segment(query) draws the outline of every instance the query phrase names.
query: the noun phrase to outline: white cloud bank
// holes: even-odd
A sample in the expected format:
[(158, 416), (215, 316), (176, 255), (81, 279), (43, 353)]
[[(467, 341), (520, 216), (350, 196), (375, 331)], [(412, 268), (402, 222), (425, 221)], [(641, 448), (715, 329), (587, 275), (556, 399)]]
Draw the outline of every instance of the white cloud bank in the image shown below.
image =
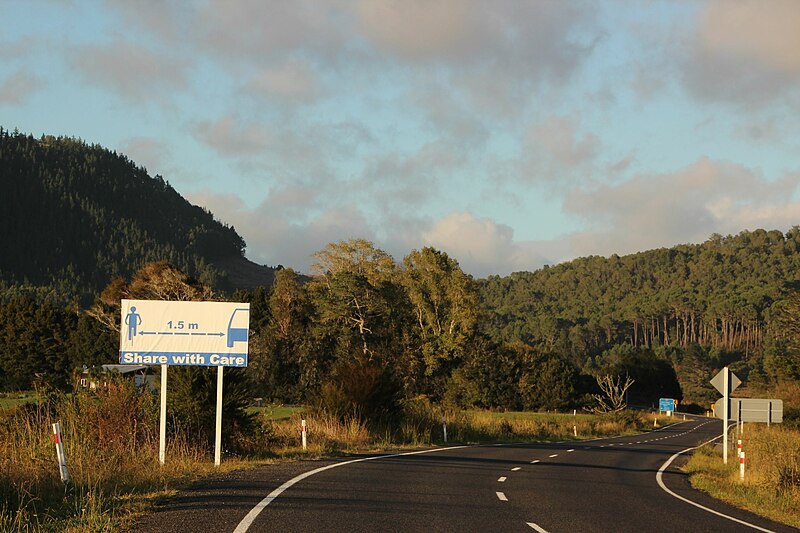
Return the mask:
[(740, 165), (703, 158), (685, 168), (672, 173), (638, 176), (622, 183), (575, 190), (566, 197), (564, 207), (566, 212), (584, 219), (591, 228), (569, 236), (574, 255), (629, 253), (659, 247), (668, 247), (680, 243), (695, 243), (704, 241), (711, 233), (734, 234), (746, 229), (788, 229), (800, 222), (800, 202), (796, 197), (800, 183), (800, 173), (789, 173), (781, 180), (769, 181), (750, 169)]

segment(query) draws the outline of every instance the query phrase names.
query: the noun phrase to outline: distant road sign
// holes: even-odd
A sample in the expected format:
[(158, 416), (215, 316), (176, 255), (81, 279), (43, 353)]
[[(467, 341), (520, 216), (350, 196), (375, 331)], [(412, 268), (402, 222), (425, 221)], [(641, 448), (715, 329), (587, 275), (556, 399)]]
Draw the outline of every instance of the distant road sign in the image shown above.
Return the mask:
[(675, 399), (665, 398), (661, 398), (659, 401), (659, 410), (662, 411), (672, 412), (676, 411), (677, 402)]
[(133, 300), (121, 300), (120, 364), (247, 367), (248, 354), (249, 303)]
[[(727, 372), (727, 367), (723, 368), (715, 377), (710, 380), (710, 383), (717, 389), (719, 393), (725, 395), (724, 386), (724, 374), (726, 370)], [(728, 393), (729, 394), (732, 392), (742, 384), (742, 381), (732, 372), (730, 372), (730, 381), (729, 379), (730, 387)]]
[[(778, 399), (731, 398), (729, 420), (735, 421), (773, 423), (782, 423), (783, 409), (783, 401)], [(723, 415), (722, 411), (723, 399), (719, 399), (713, 406), (714, 412), (716, 417), (722, 419)]]

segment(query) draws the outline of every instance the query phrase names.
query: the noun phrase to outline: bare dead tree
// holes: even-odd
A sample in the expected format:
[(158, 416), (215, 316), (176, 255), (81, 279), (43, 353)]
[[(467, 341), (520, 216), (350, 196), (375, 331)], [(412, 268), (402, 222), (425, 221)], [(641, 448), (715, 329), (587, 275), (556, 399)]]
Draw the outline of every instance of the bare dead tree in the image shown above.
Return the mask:
[(603, 394), (595, 394), (591, 395), (598, 401), (598, 406), (594, 408), (594, 412), (601, 413), (618, 412), (624, 410), (627, 406), (625, 399), (625, 394), (636, 380), (626, 374), (624, 384), (621, 376), (602, 375), (604, 376), (597, 376), (596, 380)]

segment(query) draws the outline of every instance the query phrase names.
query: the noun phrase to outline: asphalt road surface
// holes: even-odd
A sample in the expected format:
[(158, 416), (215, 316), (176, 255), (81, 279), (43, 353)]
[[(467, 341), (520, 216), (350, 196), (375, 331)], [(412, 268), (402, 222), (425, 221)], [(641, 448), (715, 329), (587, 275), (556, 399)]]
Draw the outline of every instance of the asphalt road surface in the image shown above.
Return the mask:
[(230, 532), (465, 532), (688, 532), (797, 531), (717, 501), (691, 488), (679, 468), (687, 456), (675, 454), (720, 435), (721, 421), (704, 417), (640, 435), (560, 443), (446, 447), (418, 452), (355, 457), (334, 461), (308, 461), (263, 467), (211, 479), (168, 500), (159, 509), (139, 522), (136, 531), (159, 532), (197, 531)]

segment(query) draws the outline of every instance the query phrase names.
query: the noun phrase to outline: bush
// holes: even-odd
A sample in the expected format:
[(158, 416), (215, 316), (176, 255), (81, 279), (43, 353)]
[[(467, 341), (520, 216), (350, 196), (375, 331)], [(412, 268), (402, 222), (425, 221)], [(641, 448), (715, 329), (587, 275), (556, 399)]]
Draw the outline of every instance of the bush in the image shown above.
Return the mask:
[(340, 363), (333, 369), (331, 382), (323, 384), (315, 400), (315, 406), (319, 411), (336, 417), (341, 420), (352, 418), (364, 421), (379, 422), (397, 418), (401, 413), (400, 403), (401, 387), (388, 368), (372, 363), (351, 362), (349, 363)]

